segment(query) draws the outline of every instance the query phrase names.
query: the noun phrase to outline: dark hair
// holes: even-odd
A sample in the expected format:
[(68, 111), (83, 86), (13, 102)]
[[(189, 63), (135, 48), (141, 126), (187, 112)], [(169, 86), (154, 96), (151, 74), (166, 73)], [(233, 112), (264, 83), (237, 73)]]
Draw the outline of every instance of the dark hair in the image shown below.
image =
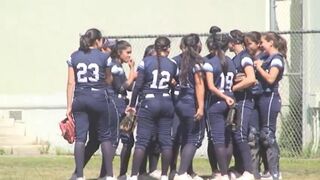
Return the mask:
[(244, 40), (246, 43), (248, 39), (249, 39), (257, 44), (260, 44), (261, 42), (261, 33), (260, 33), (256, 31), (252, 31), (247, 33), (246, 32), (244, 39)]
[(148, 46), (147, 46), (144, 53), (144, 57), (143, 55), (144, 58), (148, 56), (151, 56), (154, 51), (155, 53), (155, 49), (153, 44)]
[(273, 45), (284, 57), (285, 59), (287, 56), (287, 42), (283, 37), (278, 34), (274, 32), (267, 32), (262, 35), (268, 42), (272, 40), (273, 41)]
[(171, 42), (167, 37), (161, 36), (156, 39), (154, 44), (154, 48), (156, 52), (157, 60), (157, 68), (158, 72), (157, 81), (158, 82), (161, 75), (160, 58), (160, 56), (161, 52), (168, 51), (168, 50), (170, 47)]
[(103, 37), (103, 43), (102, 48), (107, 49), (105, 48), (110, 48), (112, 50), (115, 46), (117, 42), (117, 39), (110, 39), (106, 37)]
[(79, 50), (84, 52), (86, 53), (90, 51), (90, 47), (93, 46), (96, 40), (100, 40), (102, 38), (102, 34), (101, 33), (98, 29), (93, 28), (88, 30), (87, 30), (85, 34), (83, 35), (81, 35), (80, 40), (80, 45)]
[(128, 41), (121, 40), (119, 41), (117, 41), (114, 47), (111, 52), (110, 56), (112, 57), (110, 58), (119, 58), (119, 56), (121, 52), (122, 51), (128, 48), (129, 47), (131, 47), (130, 43), (126, 42)]
[(181, 51), (184, 51), (186, 46), (184, 41), (185, 37), (186, 36), (182, 37), (180, 43), (179, 47)]
[(208, 50), (212, 53), (213, 53), (213, 56), (217, 55), (219, 58), (222, 70), (225, 75), (227, 74), (228, 68), (228, 63), (225, 56), (225, 50), (227, 49), (230, 39), (228, 35), (226, 34), (216, 34), (222, 30), (220, 28), (216, 26), (212, 26), (209, 31), (210, 35), (211, 34), (208, 38), (206, 42)]
[(253, 52), (254, 54), (251, 55), (254, 56), (255, 56), (255, 53), (259, 52), (263, 52), (263, 50), (261, 46), (259, 46), (261, 43), (261, 33), (260, 33), (256, 31), (253, 31), (246, 33), (244, 39), (245, 46), (247, 46), (247, 45), (249, 41), (249, 40), (253, 42), (258, 45), (258, 49)]
[(243, 33), (239, 30), (235, 29), (235, 30), (230, 31), (229, 35), (231, 43), (232, 42), (238, 44), (243, 44), (244, 42), (244, 33)]
[(183, 43), (185, 47), (183, 53), (182, 51), (181, 68), (180, 66), (181, 71), (179, 77), (180, 83), (183, 84), (187, 82), (188, 74), (193, 67), (197, 64), (199, 64), (203, 63), (203, 59), (200, 55), (201, 47), (200, 45), (199, 47), (200, 39), (199, 35), (193, 33), (183, 37)]

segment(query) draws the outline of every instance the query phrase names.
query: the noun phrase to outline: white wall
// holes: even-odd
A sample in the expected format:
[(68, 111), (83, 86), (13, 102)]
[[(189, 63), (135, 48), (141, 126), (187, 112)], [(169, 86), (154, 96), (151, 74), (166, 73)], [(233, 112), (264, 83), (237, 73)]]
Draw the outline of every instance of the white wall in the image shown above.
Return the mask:
[[(204, 0), (200, 1), (188, 0), (120, 0), (116, 1), (98, 0), (89, 1), (85, 0), (2, 0), (0, 8), (1, 40), (0, 47), (1, 51), (0, 58), (1, 67), (0, 74), (0, 110), (4, 108), (19, 108), (23, 110), (22, 118), (28, 123), (36, 124), (39, 129), (31, 131), (44, 138), (60, 138), (57, 129), (51, 130), (58, 127), (57, 122), (64, 114), (66, 79), (67, 75), (65, 62), (73, 51), (78, 48), (79, 34), (92, 27), (100, 28), (104, 35), (121, 35), (185, 33), (206, 33), (211, 25), (219, 25), (225, 32), (236, 28), (246, 31), (255, 30), (266, 31), (269, 26), (267, 1), (247, 0)], [(139, 48), (139, 54), (134, 54), (136, 59), (140, 58), (145, 45), (138, 42), (132, 42), (133, 48)], [(49, 111), (42, 108), (55, 108)], [(25, 107), (32, 108), (26, 111)], [(56, 140), (51, 140), (55, 145)], [(178, 40), (174, 43), (178, 45)]]
[[(200, 1), (186, 0), (161, 0), (156, 1), (144, 0), (127, 1), (123, 0), (117, 1), (95, 0), (91, 1), (81, 0), (28, 0), (2, 0), (0, 8), (0, 20), (1, 24), (0, 33), (2, 37), (0, 61), (3, 67), (0, 73), (0, 101), (2, 96), (22, 95), (30, 98), (30, 104), (33, 100), (31, 96), (37, 96), (44, 98), (53, 94), (64, 93), (66, 78), (66, 60), (78, 46), (79, 34), (92, 27), (96, 27), (102, 30), (105, 35), (120, 35), (172, 33), (186, 33), (193, 32), (200, 33), (207, 32), (211, 25), (218, 25), (225, 31), (237, 28), (244, 30), (266, 30), (266, 1), (246, 0), (204, 0)], [(0, 106), (20, 104), (16, 101), (1, 100)]]

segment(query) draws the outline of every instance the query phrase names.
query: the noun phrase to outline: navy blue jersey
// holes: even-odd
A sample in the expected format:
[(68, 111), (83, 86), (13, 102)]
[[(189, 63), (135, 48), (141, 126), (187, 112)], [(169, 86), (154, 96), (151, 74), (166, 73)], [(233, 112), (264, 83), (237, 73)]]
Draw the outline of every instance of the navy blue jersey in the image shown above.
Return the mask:
[(177, 66), (175, 61), (166, 57), (159, 57), (160, 59), (160, 71), (162, 72), (158, 72), (158, 61), (156, 56), (148, 56), (141, 61), (138, 67), (138, 73), (143, 73), (144, 75), (144, 81), (143, 92), (149, 93), (164, 92), (168, 92), (170, 89), (169, 83), (170, 83), (172, 79), (177, 73)]
[[(251, 93), (255, 95), (263, 94), (262, 93), (263, 91), (261, 83), (262, 78), (260, 74), (257, 72), (256, 68), (254, 68), (255, 72), (255, 75), (257, 80), (256, 84), (252, 87), (251, 88)], [(257, 55), (253, 57), (253, 59), (254, 61), (259, 60), (265, 61), (268, 57), (268, 54), (263, 52), (262, 52)]]
[(210, 59), (214, 57), (215, 56), (211, 53), (207, 54), (207, 55), (203, 57), (205, 61)]
[(269, 72), (272, 67), (275, 67), (279, 69), (279, 73), (274, 83), (270, 85), (268, 82), (263, 79), (261, 79), (261, 81), (262, 87), (264, 92), (273, 92), (278, 93), (279, 83), (280, 80), (282, 79), (284, 71), (284, 58), (280, 53), (276, 53), (278, 54), (271, 55), (266, 59), (262, 65), (262, 68), (268, 72)]
[(231, 89), (233, 85), (233, 79), (235, 75), (236, 71), (235, 67), (233, 63), (230, 58), (226, 56), (226, 60), (228, 64), (228, 69), (226, 73), (223, 72), (219, 57), (218, 56), (214, 56), (206, 61), (203, 68), (205, 72), (209, 72), (213, 73), (214, 81), (214, 85), (222, 92), (223, 92), (229, 96), (233, 96), (232, 89)]
[(87, 53), (82, 52), (84, 51), (77, 51), (73, 53), (68, 61), (67, 60), (68, 65), (74, 69), (76, 83), (75, 88), (106, 88), (105, 75), (106, 69), (108, 66), (107, 60), (109, 56), (109, 55), (106, 54), (97, 49), (92, 49)]
[[(236, 70), (236, 74), (240, 73), (244, 73), (244, 71), (245, 67), (250, 66), (254, 67), (253, 66), (253, 61), (250, 55), (247, 51), (246, 49), (242, 51), (234, 57), (233, 58), (232, 60), (234, 64)], [(251, 93), (250, 87), (248, 88), (247, 88), (242, 91), (238, 91), (233, 94), (237, 95), (235, 96), (239, 98), (245, 97), (245, 92), (249, 92)]]
[(185, 89), (194, 90), (195, 86), (195, 81), (194, 77), (195, 73), (202, 71), (203, 69), (202, 65), (196, 64), (195, 63), (194, 67), (189, 67), (189, 72), (187, 76), (186, 82), (181, 82), (179, 78), (181, 71), (181, 66), (182, 56), (181, 54), (177, 56), (176, 56), (173, 58), (175, 61), (178, 67), (178, 74), (176, 78), (177, 80), (178, 86), (179, 84), (180, 89)]
[(234, 64), (236, 69), (236, 73), (244, 73), (244, 70), (246, 66), (253, 66), (253, 61), (250, 55), (247, 51), (248, 50), (244, 50), (242, 51), (234, 57), (233, 58), (232, 60)]
[(111, 72), (113, 77), (112, 86), (113, 89), (116, 94), (128, 95), (126, 90), (123, 86), (123, 85), (127, 80), (127, 78), (125, 72), (121, 63), (115, 59), (111, 59), (111, 56), (108, 60), (108, 66), (112, 67), (111, 68)]
[[(139, 64), (137, 69), (138, 75), (135, 86), (133, 90), (132, 96), (130, 104), (130, 108), (135, 106), (137, 97), (139, 93), (146, 94), (169, 93), (171, 88), (170, 84), (172, 80), (177, 74), (178, 68), (177, 70), (177, 65), (175, 61), (169, 58), (165, 57), (160, 57), (160, 66), (158, 69), (158, 61), (157, 56), (148, 56), (143, 59)], [(160, 72), (157, 70), (160, 69)]]
[(270, 56), (266, 53), (264, 52), (262, 52), (260, 53), (253, 58), (254, 62), (255, 60), (259, 60), (259, 59), (264, 61), (265, 60)]
[[(180, 54), (172, 58), (176, 63), (177, 65), (178, 70), (177, 75), (179, 74), (179, 69), (182, 57), (182, 54)], [(179, 82), (179, 78), (180, 77), (176, 76), (174, 77), (177, 83), (175, 87), (174, 86), (174, 91), (179, 91), (181, 90)]]

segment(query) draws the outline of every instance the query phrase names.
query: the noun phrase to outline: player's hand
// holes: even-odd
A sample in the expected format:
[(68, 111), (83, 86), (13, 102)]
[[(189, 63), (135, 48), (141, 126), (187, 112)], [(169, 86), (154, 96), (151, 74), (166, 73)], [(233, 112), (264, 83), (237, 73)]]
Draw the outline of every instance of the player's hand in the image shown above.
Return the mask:
[(135, 62), (133, 59), (131, 59), (128, 61), (128, 65), (130, 69), (134, 68)]
[(195, 115), (194, 116), (195, 120), (199, 121), (203, 118), (204, 114), (204, 112), (203, 108), (198, 108)]
[(227, 97), (225, 100), (228, 106), (232, 106), (234, 103), (234, 99), (230, 97)]
[(175, 86), (177, 85), (177, 81), (174, 79), (172, 79), (171, 82), (172, 85)]
[(133, 114), (136, 114), (136, 109), (133, 107), (128, 106), (125, 111), (126, 114), (131, 114), (129, 113)]
[(254, 62), (254, 66), (257, 67), (261, 67), (263, 63), (263, 61), (261, 60), (255, 60)]
[(66, 117), (67, 115), (68, 119), (73, 119), (72, 110), (72, 109), (70, 106), (68, 109), (67, 107)]
[(236, 74), (234, 81), (235, 83), (239, 83), (240, 82), (246, 77), (245, 73), (240, 73)]

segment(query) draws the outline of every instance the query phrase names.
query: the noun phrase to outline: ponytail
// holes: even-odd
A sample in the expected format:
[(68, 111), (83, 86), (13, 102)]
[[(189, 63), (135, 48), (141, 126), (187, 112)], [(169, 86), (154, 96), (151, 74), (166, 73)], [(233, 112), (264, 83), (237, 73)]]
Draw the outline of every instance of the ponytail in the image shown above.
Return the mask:
[(268, 32), (264, 34), (263, 33), (263, 38), (268, 41), (268, 42), (272, 40), (273, 42), (274, 47), (279, 51), (279, 54), (280, 52), (285, 59), (287, 56), (287, 43), (285, 39), (281, 36), (278, 34), (274, 32)]
[(160, 54), (157, 53), (157, 68), (158, 72), (157, 81), (155, 82), (158, 82), (161, 75), (161, 67), (160, 58)]
[(90, 45), (89, 41), (90, 41), (88, 36), (85, 34), (86, 35), (81, 35), (80, 38), (80, 45), (79, 50), (85, 52), (83, 53), (87, 53), (90, 49)]
[(279, 36), (279, 46), (278, 51), (282, 54), (285, 59), (287, 58), (287, 42), (283, 37)]
[(196, 64), (200, 65), (203, 63), (203, 59), (200, 55), (201, 47), (199, 46), (200, 42), (200, 39), (198, 35), (196, 34), (190, 34), (184, 37), (183, 36), (181, 45), (182, 44), (184, 45), (184, 49), (182, 53), (181, 68), (180, 66), (181, 71), (179, 77), (181, 84), (183, 84), (187, 83), (188, 75), (190, 71)]
[(226, 59), (225, 54), (223, 49), (226, 47), (229, 42), (229, 38), (225, 34), (221, 34), (217, 35), (218, 32), (222, 32), (220, 28), (216, 26), (212, 26), (209, 31), (210, 35), (207, 40), (207, 46), (209, 50), (210, 51), (214, 51), (214, 55), (217, 55), (220, 61), (220, 64), (223, 72), (226, 76), (228, 69), (228, 63)]
[(98, 29), (93, 28), (88, 30), (87, 30), (85, 34), (80, 36), (80, 43), (79, 50), (84, 52), (85, 53), (89, 52), (90, 51), (90, 47), (94, 45), (96, 41), (96, 40), (100, 40), (102, 38), (102, 34), (101, 33)]

